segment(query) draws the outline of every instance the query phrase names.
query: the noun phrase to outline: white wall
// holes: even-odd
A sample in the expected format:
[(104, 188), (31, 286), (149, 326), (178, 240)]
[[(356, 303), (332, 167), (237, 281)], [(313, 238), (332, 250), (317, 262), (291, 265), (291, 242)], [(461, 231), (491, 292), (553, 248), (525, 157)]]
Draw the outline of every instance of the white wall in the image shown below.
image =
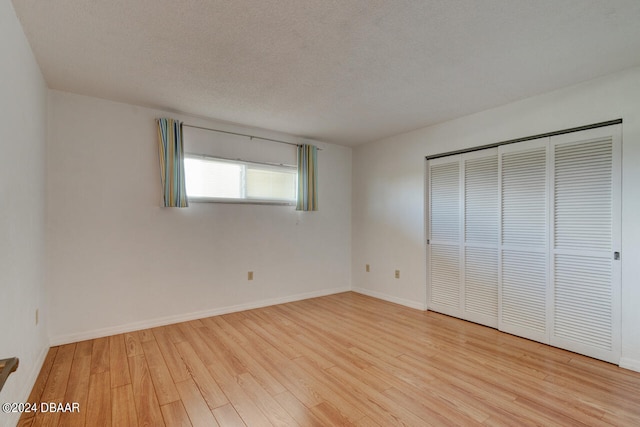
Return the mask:
[[(350, 289), (351, 215), (351, 149), (320, 142), (319, 167), (319, 212), (300, 213), (293, 207), (228, 204), (193, 204), (187, 209), (160, 208), (160, 187), (155, 117), (173, 117), (194, 125), (219, 128), (292, 141), (292, 137), (271, 132), (247, 129), (145, 108), (56, 91), (49, 91), (49, 129), (47, 167), (47, 211), (48, 289), (51, 296), (50, 336), (53, 344), (66, 342), (239, 309)], [(255, 280), (247, 281), (248, 270), (254, 271)]]
[[(353, 277), (352, 284), (355, 290), (416, 307), (426, 308), (426, 267), (424, 237), (424, 186), (425, 156), (619, 118), (623, 118), (622, 298), (622, 366), (640, 371), (640, 276), (640, 190), (640, 68), (637, 68), (472, 115), (357, 147), (353, 154)], [(401, 279), (393, 279), (393, 269), (401, 269)], [(371, 273), (365, 273), (365, 263), (371, 264)]]
[[(0, 1), (0, 8), (0, 87), (0, 146), (2, 151), (0, 157), (0, 359), (16, 356), (21, 360), (18, 370), (10, 376), (0, 395), (0, 402), (20, 402), (26, 400), (48, 349), (45, 320), (46, 314), (44, 291), (44, 182), (46, 119), (46, 86), (12, 6), (10, 1)], [(0, 412), (0, 425), (7, 426), (15, 424), (20, 414), (8, 415)], [(35, 325), (35, 310), (40, 309), (40, 325)]]

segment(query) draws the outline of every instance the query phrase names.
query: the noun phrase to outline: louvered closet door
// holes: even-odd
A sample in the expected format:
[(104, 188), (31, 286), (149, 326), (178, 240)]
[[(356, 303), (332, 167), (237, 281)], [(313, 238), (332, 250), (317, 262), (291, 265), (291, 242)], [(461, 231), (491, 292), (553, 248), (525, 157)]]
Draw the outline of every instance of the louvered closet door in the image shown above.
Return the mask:
[(458, 317), (462, 317), (461, 302), (461, 204), (461, 164), (460, 155), (430, 160), (428, 164), (429, 196), (429, 219), (428, 272), (429, 276), (428, 297), (428, 307), (432, 310)]
[(493, 327), (498, 327), (498, 257), (499, 223), (498, 150), (496, 148), (463, 154), (464, 186), (464, 244), (463, 263), (464, 267), (463, 306), (465, 319)]
[(619, 125), (559, 136), (551, 138), (552, 162), (552, 237), (552, 260), (553, 310), (551, 333), (551, 344), (618, 364), (620, 356), (620, 262), (614, 259), (614, 252), (620, 251), (620, 136)]
[(501, 233), (501, 240), (499, 274), (499, 329), (511, 333), (548, 344), (548, 313), (549, 309), (547, 256), (548, 252), (548, 224), (547, 155), (548, 139), (542, 139), (507, 145), (500, 147)]

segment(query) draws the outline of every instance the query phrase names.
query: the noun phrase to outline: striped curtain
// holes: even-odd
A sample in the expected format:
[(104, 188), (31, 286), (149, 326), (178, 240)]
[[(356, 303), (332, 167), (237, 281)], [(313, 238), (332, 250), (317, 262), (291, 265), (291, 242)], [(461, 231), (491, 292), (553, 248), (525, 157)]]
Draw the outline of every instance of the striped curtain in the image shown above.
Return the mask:
[(160, 165), (161, 181), (163, 189), (163, 206), (168, 207), (187, 207), (188, 204), (185, 185), (184, 168), (184, 160), (182, 134), (182, 123), (176, 120), (164, 118), (156, 119), (158, 130), (159, 156)]
[(318, 211), (317, 174), (317, 147), (313, 145), (305, 145), (299, 145), (297, 150), (298, 176), (298, 189), (296, 210), (303, 211)]

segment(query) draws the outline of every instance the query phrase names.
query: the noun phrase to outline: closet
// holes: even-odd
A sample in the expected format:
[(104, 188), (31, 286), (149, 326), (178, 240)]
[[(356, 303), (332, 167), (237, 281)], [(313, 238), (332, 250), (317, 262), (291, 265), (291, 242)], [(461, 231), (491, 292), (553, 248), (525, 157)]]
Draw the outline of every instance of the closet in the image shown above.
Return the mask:
[(496, 328), (502, 331), (618, 364), (620, 356), (620, 247), (621, 128), (618, 124), (606, 126), (596, 125), (587, 130), (567, 131), (512, 143), (497, 144), (490, 148), (427, 159), (427, 303), (428, 309)]

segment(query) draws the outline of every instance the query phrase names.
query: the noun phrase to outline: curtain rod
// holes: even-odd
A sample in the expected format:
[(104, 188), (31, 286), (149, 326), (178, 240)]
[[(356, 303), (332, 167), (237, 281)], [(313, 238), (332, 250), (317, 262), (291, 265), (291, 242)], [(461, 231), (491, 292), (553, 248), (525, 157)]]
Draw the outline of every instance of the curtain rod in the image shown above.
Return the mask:
[(498, 147), (503, 145), (526, 141), (547, 137), (555, 136), (569, 133), (592, 129), (623, 123), (622, 118), (578, 127), (577, 127), (560, 130), (531, 136), (508, 140), (467, 149), (463, 149), (429, 156), (425, 156), (426, 160), (429, 160), (453, 155), (466, 153), (485, 149)]
[[(274, 139), (261, 137), (252, 135), (234, 132), (217, 129), (198, 126), (186, 124), (181, 125), (187, 127), (204, 130), (222, 133), (233, 135), (248, 137), (251, 139), (258, 139), (263, 140), (295, 146), (299, 146), (302, 144), (293, 143)], [(318, 151), (322, 151), (322, 149), (317, 147)]]

